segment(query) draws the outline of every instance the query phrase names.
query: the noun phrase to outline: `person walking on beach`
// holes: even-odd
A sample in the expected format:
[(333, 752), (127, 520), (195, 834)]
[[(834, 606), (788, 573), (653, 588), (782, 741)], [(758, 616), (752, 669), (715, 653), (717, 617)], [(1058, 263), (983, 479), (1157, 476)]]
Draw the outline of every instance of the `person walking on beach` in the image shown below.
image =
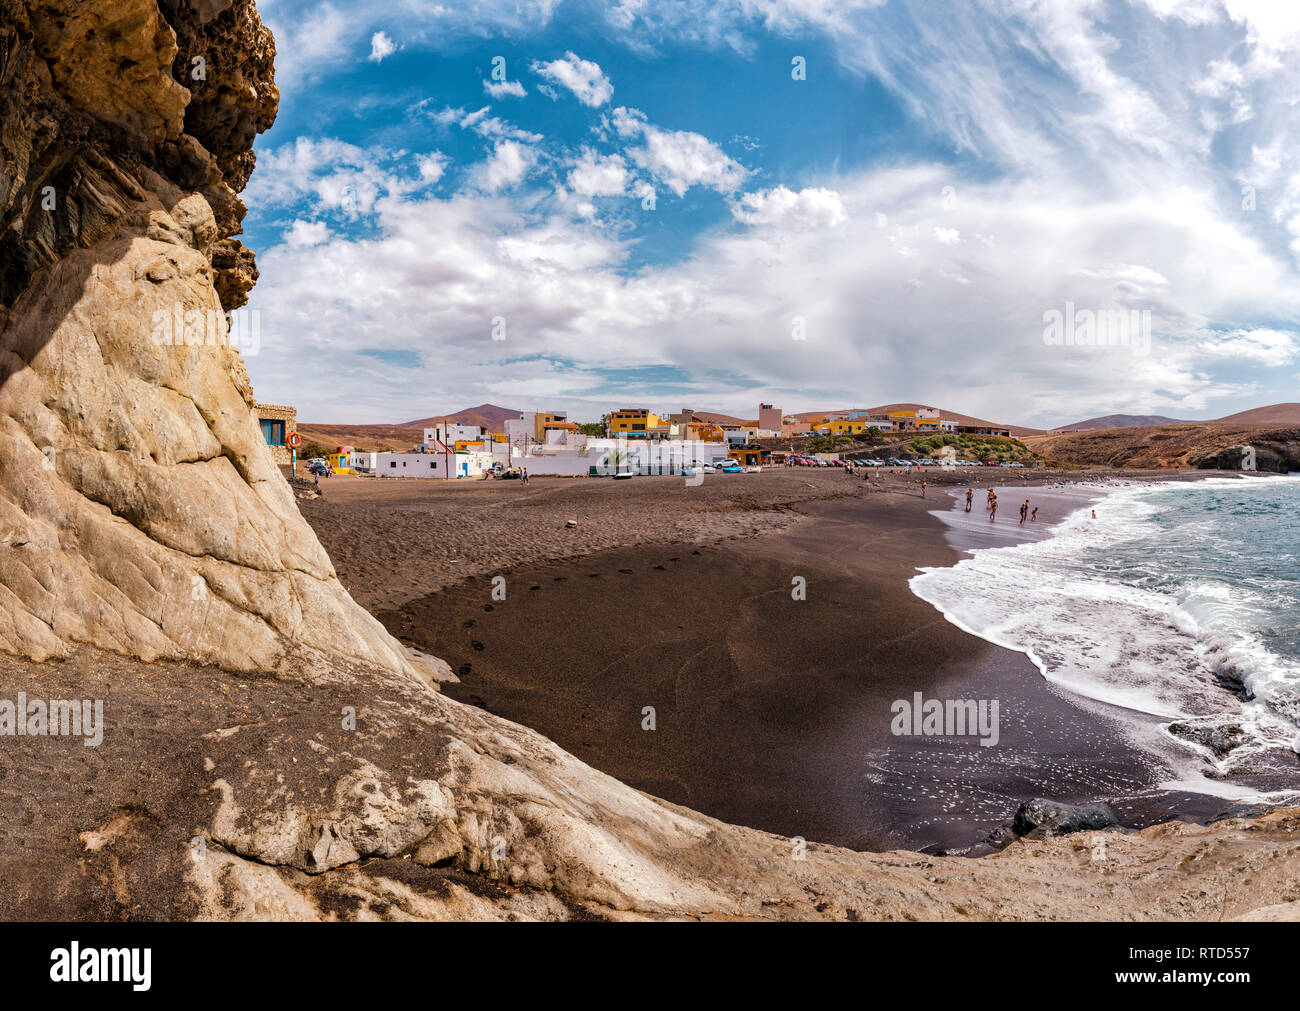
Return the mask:
[(522, 468), (521, 483), (528, 484), (528, 471), (526, 467)]
[(1096, 519), (1096, 513), (1094, 508), (1092, 511), (1091, 509), (1091, 517), (1092, 519)]
[(1031, 522), (1036, 521), (1036, 515), (1039, 507), (1033, 507), (1030, 518)]
[(986, 498), (986, 508), (991, 508), (996, 498), (996, 493), (992, 487), (988, 491)]
[(924, 478), (921, 483), (921, 497), (924, 498), (926, 497), (926, 491), (927, 483)]
[(1026, 522), (1029, 510), (1029, 501), (1026, 499), (1020, 508), (1020, 518), (1019, 522), (1022, 526)]
[(973, 487), (970, 487), (966, 493), (965, 512), (969, 513), (972, 509), (973, 491)]
[(992, 501), (990, 511), (990, 519), (991, 521), (995, 520), (998, 504), (996, 495), (994, 495)]

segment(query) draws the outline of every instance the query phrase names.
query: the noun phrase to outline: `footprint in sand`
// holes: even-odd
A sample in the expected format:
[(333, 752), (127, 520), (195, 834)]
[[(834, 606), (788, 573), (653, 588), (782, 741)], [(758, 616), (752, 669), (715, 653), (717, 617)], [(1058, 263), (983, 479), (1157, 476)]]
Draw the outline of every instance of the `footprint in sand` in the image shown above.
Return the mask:
[(618, 570), (621, 573), (626, 574), (630, 574), (634, 573), (632, 569), (623, 568)]
[(468, 619), (463, 624), (463, 628), (468, 629), (473, 627), (475, 623), (474, 619)]
[(490, 604), (484, 604), (482, 609), (486, 612), (490, 612), (494, 610), (494, 605)]
[(463, 677), (468, 676), (471, 672), (472, 668), (469, 663), (463, 663), (457, 670), (458, 676)]
[(530, 591), (535, 591), (540, 590), (540, 586), (536, 585), (529, 587)]
[(659, 571), (665, 571), (666, 567), (663, 565), (657, 565), (652, 568)]
[(568, 577), (560, 576), (554, 577), (554, 581), (558, 582), (561, 581), (566, 581)]
[(471, 642), (472, 648), (477, 651), (482, 651), (486, 648), (482, 642), (476, 640)]

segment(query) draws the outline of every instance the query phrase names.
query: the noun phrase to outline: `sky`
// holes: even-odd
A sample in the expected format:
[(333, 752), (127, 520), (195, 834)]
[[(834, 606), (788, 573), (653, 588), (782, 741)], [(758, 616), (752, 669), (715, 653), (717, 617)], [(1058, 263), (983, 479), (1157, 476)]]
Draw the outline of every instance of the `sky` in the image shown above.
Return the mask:
[(258, 141), (242, 241), (256, 252), (261, 277), (250, 298), (259, 345), (246, 362), (259, 401), (295, 404), (303, 422), (395, 424), (489, 402), (521, 410), (566, 410), (579, 421), (622, 407), (713, 410), (755, 418), (760, 399), (792, 412), (917, 401), (1004, 423), (1049, 427), (1111, 412), (1211, 418), (1300, 396), (1300, 4), (1270, 0), (620, 0), (482, 0), (478, 2), (259, 0), (277, 42), (278, 121)]

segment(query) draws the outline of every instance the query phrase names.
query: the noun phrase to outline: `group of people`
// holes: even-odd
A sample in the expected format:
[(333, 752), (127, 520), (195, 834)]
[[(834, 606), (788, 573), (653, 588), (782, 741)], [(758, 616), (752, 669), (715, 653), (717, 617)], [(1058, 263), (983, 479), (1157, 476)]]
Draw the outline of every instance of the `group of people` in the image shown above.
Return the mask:
[[(1020, 507), (1020, 524), (1024, 524), (1027, 520), (1031, 522), (1036, 521), (1038, 506), (1031, 507), (1027, 498)], [(998, 506), (998, 497), (995, 489), (991, 488), (987, 491), (986, 505), (991, 521), (995, 519)], [(965, 512), (972, 512), (974, 492), (973, 488), (968, 488), (965, 500)]]

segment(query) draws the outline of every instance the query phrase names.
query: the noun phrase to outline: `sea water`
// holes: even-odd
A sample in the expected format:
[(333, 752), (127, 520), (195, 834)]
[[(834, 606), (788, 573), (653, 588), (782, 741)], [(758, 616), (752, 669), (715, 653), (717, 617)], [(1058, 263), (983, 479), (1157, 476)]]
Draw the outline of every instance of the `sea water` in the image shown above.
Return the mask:
[[(952, 567), (927, 569), (911, 580), (912, 590), (961, 627), (989, 641), (1026, 653), (1046, 679), (1075, 695), (1144, 717), (1132, 724), (1163, 731), (1162, 752), (1176, 740), (1188, 754), (1167, 786), (1244, 797), (1254, 794), (1276, 800), (1300, 786), (1300, 508), (1300, 476), (1261, 476), (1125, 486), (1070, 514), (1045, 540), (978, 550)], [(1233, 746), (1223, 754), (1194, 739), (1198, 733), (1217, 730)], [(1233, 781), (1268, 785), (1257, 791), (1225, 788)], [(1151, 734), (1135, 733), (1134, 740), (1151, 745)]]

